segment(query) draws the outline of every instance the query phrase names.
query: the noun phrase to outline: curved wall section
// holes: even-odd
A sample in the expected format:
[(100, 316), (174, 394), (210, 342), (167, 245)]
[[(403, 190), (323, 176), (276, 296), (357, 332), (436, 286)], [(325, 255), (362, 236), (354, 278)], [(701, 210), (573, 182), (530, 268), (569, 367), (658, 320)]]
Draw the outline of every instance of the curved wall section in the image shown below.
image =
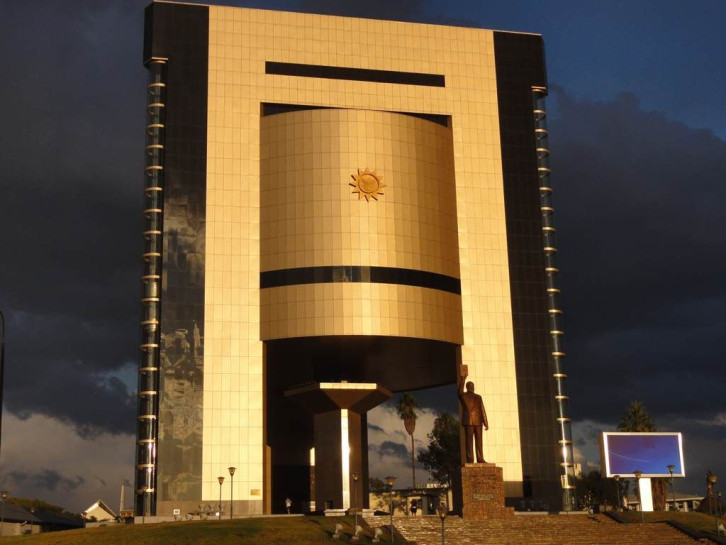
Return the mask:
[[(261, 118), (260, 246), (261, 294), (261, 336), (262, 340), (325, 335), (387, 335), (432, 339), (459, 344), (463, 342), (459, 280), (459, 263), (453, 147), (451, 129), (429, 121), (395, 113), (344, 109), (317, 109), (280, 114)], [(381, 189), (366, 200), (357, 180), (367, 169), (380, 179)], [(284, 283), (265, 283), (271, 278), (286, 279)], [(361, 273), (347, 278), (345, 270)]]

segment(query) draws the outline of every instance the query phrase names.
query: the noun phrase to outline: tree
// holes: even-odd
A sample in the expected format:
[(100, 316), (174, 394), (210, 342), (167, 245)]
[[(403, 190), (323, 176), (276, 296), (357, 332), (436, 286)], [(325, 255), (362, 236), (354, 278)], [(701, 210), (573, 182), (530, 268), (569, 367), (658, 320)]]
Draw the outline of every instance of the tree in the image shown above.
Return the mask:
[(652, 418), (642, 402), (638, 401), (632, 401), (628, 406), (623, 417), (618, 425), (618, 431), (631, 432), (656, 432), (657, 428)]
[[(626, 409), (623, 417), (618, 425), (618, 431), (629, 432), (654, 432), (658, 430), (654, 420), (648, 412), (643, 403), (639, 401), (632, 401)], [(655, 510), (660, 511), (664, 511), (667, 501), (667, 493), (668, 481), (664, 478), (651, 478), (651, 491)]]
[(606, 484), (602, 477), (601, 472), (593, 470), (586, 474), (581, 475), (575, 480), (576, 494), (581, 508), (591, 510), (595, 512), (599, 511), (599, 506), (607, 504), (607, 493)]
[(369, 488), (370, 492), (379, 493), (383, 493), (386, 489), (386, 485), (383, 480), (375, 477), (369, 477)]
[(411, 439), (411, 453), (412, 475), (413, 487), (416, 488), (415, 469), (415, 451), (414, 434), (417, 416), (416, 411), (419, 406), (418, 402), (414, 395), (409, 393), (404, 393), (398, 401), (396, 407), (399, 417), (403, 420), (405, 428)]
[(459, 421), (449, 413), (443, 411), (436, 419), (432, 431), (428, 434), (429, 444), (427, 449), (419, 452), (418, 459), (430, 473), (434, 480), (441, 484), (451, 487), (455, 476), (461, 465), (459, 434)]

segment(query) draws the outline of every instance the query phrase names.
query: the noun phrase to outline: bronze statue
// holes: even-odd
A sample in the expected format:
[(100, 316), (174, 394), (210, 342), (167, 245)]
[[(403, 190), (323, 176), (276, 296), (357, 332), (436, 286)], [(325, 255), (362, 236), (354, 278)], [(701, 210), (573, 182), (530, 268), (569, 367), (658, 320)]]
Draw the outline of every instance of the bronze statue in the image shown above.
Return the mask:
[[(481, 396), (475, 393), (475, 388), (473, 382), (465, 383), (468, 372), (465, 365), (463, 367), (459, 382), (458, 394), (463, 409), (462, 424), (465, 430), (466, 444), (466, 459), (467, 463), (475, 463), (474, 455), (472, 444), (474, 439), (476, 447), (476, 463), (487, 463), (483, 457), (482, 436), (482, 425), (484, 430), (488, 430), (488, 422), (486, 413)], [(463, 388), (466, 383), (466, 390)]]

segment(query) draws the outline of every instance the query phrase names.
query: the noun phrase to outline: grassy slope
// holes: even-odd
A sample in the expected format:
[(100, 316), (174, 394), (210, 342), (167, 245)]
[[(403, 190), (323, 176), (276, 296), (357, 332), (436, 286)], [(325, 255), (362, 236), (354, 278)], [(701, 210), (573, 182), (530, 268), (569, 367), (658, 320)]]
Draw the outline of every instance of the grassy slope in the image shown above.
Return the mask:
[[(670, 520), (677, 522), (698, 532), (702, 531), (710, 533), (715, 535), (715, 520), (714, 516), (701, 513), (691, 512), (682, 512), (663, 511), (659, 512), (649, 512), (643, 513), (645, 522), (660, 522)], [(641, 522), (640, 513), (631, 511), (626, 513), (618, 513), (630, 522)], [(718, 520), (726, 525), (722, 518)]]
[[(10, 545), (17, 543), (32, 545), (162, 545), (224, 545), (228, 544), (241, 545), (316, 545), (335, 542), (331, 537), (336, 522), (342, 522), (348, 542), (353, 531), (354, 517), (335, 518), (329, 517), (273, 517), (266, 518), (213, 521), (202, 521), (139, 525), (115, 526), (47, 533), (30, 536), (17, 536), (4, 538), (2, 543)], [(367, 536), (363, 537), (360, 542), (366, 544), (371, 542), (371, 533)]]

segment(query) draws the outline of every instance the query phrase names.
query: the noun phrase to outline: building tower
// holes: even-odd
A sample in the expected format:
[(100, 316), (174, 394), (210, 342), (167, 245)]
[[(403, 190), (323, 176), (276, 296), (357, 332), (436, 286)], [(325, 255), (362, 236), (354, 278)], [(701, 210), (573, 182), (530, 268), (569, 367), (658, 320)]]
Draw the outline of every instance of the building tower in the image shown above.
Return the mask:
[[(535, 497), (558, 507), (572, 483), (572, 464), (555, 275), (552, 213), (543, 101), (546, 87), (542, 37), (532, 34), (155, 1), (146, 10), (144, 60), (148, 72), (143, 301), (135, 510), (158, 516), (198, 509), (200, 504), (234, 501), (234, 514), (282, 512), (286, 496), (298, 501), (314, 497), (314, 417), (287, 395), (307, 384), (371, 384), (395, 392), (453, 383), (462, 363), (486, 400), (491, 428), (486, 437), (487, 458), (503, 467), (508, 500)], [(355, 426), (363, 497), (367, 497), (366, 415), (362, 409)], [(228, 487), (228, 467), (235, 467), (233, 498)]]

